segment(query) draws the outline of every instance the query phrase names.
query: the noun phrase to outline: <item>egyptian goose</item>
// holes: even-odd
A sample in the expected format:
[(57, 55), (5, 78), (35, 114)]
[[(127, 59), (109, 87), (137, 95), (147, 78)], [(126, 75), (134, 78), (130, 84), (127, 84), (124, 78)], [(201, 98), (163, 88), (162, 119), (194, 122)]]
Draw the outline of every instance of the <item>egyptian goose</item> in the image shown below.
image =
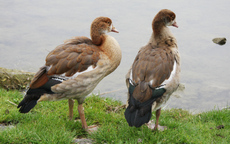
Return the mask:
[(26, 113), (30, 111), (37, 103), (37, 102), (50, 100), (49, 101), (68, 99), (69, 107), (69, 116), (71, 120), (73, 117), (73, 109), (74, 103), (73, 99), (76, 99), (78, 102), (78, 110), (82, 124), (83, 129), (90, 130), (90, 129), (87, 125), (84, 114), (83, 103), (87, 95), (90, 94), (97, 85), (104, 77), (108, 75), (112, 72), (119, 66), (121, 59), (121, 51), (120, 47), (118, 43), (113, 37), (106, 34), (106, 33), (111, 32), (118, 32), (113, 25), (111, 19), (107, 17), (99, 17), (92, 21), (90, 35), (91, 33), (91, 39), (83, 36), (81, 37), (75, 37), (66, 41), (62, 44), (58, 46), (52, 51), (47, 55), (46, 60), (45, 66), (41, 67), (39, 71), (35, 75), (25, 96), (23, 100), (19, 103), (18, 107), (21, 113)]
[(156, 110), (156, 122), (154, 127), (154, 131), (163, 127), (158, 126), (161, 109), (162, 104), (166, 103), (172, 93), (178, 88), (179, 84), (180, 62), (180, 57), (178, 51), (177, 42), (170, 30), (167, 26), (173, 26), (178, 28), (175, 18), (177, 17), (171, 10), (164, 9), (159, 11), (153, 20), (152, 25), (153, 32), (151, 37), (147, 45), (143, 46), (139, 51), (131, 67), (126, 76), (126, 84), (128, 88), (128, 96), (127, 107), (125, 113), (125, 117), (130, 127), (131, 126), (139, 127), (142, 125), (149, 122), (152, 114), (152, 110)]

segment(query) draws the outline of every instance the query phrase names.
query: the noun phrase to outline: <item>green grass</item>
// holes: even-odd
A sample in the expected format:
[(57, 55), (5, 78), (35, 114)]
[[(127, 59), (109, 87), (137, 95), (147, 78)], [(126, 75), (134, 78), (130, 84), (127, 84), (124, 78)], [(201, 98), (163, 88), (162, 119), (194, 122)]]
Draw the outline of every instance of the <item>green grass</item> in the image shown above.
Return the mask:
[[(84, 104), (86, 119), (89, 126), (95, 124), (100, 126), (99, 130), (95, 133), (91, 134), (86, 133), (81, 127), (81, 123), (78, 121), (72, 121), (68, 120), (68, 104), (67, 100), (52, 102), (42, 102), (36, 105), (36, 106), (31, 112), (24, 114), (19, 113), (15, 105), (11, 104), (9, 101), (13, 102), (17, 104), (20, 102), (23, 96), (19, 91), (7, 91), (3, 89), (0, 89), (0, 124), (10, 124), (16, 127), (4, 131), (0, 131), (0, 143), (13, 143), (17, 144), (24, 143), (46, 144), (57, 143), (62, 143), (66, 144), (71, 143), (74, 138), (90, 138), (96, 143), (116, 143), (121, 144), (125, 143), (129, 144), (136, 143), (156, 143), (160, 144), (177, 143), (179, 144), (190, 143), (198, 144), (196, 143), (214, 143), (218, 144), (222, 143), (225, 144), (230, 143), (230, 110), (215, 110), (199, 114), (193, 115), (186, 111), (178, 109), (163, 110), (160, 119), (160, 124), (168, 127), (168, 129), (162, 132), (158, 131), (152, 131), (145, 126), (139, 128), (129, 127), (124, 118), (124, 109), (120, 108), (121, 103), (107, 98), (102, 98), (98, 96), (89, 96)], [(74, 109), (74, 119), (80, 119), (77, 111), (77, 103)], [(220, 125), (224, 125), (224, 129), (216, 129)], [(151, 118), (155, 120), (155, 115)]]

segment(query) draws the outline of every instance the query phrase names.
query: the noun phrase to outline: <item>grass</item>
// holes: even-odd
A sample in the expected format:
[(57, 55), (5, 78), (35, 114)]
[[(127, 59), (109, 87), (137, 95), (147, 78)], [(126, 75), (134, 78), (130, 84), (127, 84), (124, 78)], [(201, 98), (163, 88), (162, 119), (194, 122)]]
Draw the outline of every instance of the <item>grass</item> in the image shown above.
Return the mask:
[[(139, 128), (129, 127), (124, 118), (124, 110), (121, 106), (121, 103), (107, 98), (103, 98), (93, 95), (87, 98), (84, 105), (85, 109), (85, 113), (88, 125), (92, 125), (95, 124), (100, 126), (99, 130), (95, 133), (89, 134), (82, 130), (76, 104), (74, 111), (75, 111), (74, 116), (77, 121), (72, 121), (68, 120), (68, 104), (67, 100), (52, 102), (42, 102), (36, 105), (36, 106), (31, 112), (24, 114), (19, 113), (15, 105), (11, 104), (9, 101), (13, 102), (17, 104), (20, 102), (23, 96), (19, 91), (7, 91), (3, 89), (0, 89), (0, 124), (10, 125), (14, 125), (15, 127), (0, 132), (0, 143), (13, 143), (17, 144), (24, 143), (44, 144), (59, 143), (66, 143), (64, 144), (73, 143), (73, 138), (87, 138), (91, 139), (96, 143), (112, 143), (121, 144), (125, 143), (129, 144), (136, 143), (154, 143), (161, 144), (176, 143), (180, 144), (191, 143), (197, 144), (198, 143), (212, 143), (225, 144), (230, 143), (230, 110), (215, 110), (194, 115), (191, 114), (187, 111), (177, 109), (163, 110), (160, 119), (160, 124), (168, 127), (168, 129), (162, 132), (158, 131), (152, 131), (145, 126)], [(221, 129), (217, 129), (216, 127), (222, 125), (225, 127)], [(155, 115), (151, 118), (155, 120)]]

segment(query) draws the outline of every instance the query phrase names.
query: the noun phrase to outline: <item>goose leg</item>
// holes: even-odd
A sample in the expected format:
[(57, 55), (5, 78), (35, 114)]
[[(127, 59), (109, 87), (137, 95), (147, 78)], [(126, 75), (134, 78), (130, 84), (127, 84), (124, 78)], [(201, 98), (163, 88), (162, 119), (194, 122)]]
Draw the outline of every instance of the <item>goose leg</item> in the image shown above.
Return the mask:
[(69, 99), (68, 101), (69, 105), (69, 119), (72, 120), (73, 118), (73, 114), (74, 100), (73, 99)]
[(78, 110), (82, 124), (82, 128), (86, 130), (88, 129), (88, 128), (85, 118), (83, 105), (81, 104), (78, 105)]
[(160, 126), (159, 123), (159, 119), (161, 112), (161, 108), (157, 110), (156, 113), (156, 121), (154, 129), (155, 130), (163, 131), (167, 129), (167, 126)]
[(158, 130), (159, 119), (161, 112), (161, 108), (157, 110), (156, 111), (156, 121), (155, 125), (154, 130)]
[(85, 118), (83, 105), (81, 104), (78, 105), (78, 110), (82, 124), (82, 128), (84, 129), (89, 133), (91, 133), (97, 131), (98, 127), (99, 126), (94, 125), (90, 126), (87, 125)]

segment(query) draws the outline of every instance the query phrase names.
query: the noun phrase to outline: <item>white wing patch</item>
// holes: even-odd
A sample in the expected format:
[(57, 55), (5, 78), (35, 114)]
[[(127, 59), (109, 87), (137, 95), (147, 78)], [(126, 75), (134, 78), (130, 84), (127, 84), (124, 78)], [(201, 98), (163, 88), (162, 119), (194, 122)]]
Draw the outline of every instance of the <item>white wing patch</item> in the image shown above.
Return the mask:
[[(165, 85), (166, 85), (171, 81), (174, 76), (176, 72), (176, 70), (177, 64), (175, 60), (174, 62), (173, 69), (171, 73), (169, 78), (164, 81), (163, 82), (160, 86), (155, 89), (157, 89), (165, 87)], [(154, 80), (152, 80), (148, 83), (151, 85), (153, 84)]]
[(173, 69), (171, 73), (169, 78), (164, 81), (163, 82), (160, 86), (155, 89), (163, 88), (172, 80), (176, 73), (176, 69), (177, 65), (176, 61), (174, 61)]
[[(66, 80), (73, 79), (80, 75), (91, 71), (97, 68), (98, 67), (93, 68), (93, 66), (88, 67), (85, 71), (75, 73), (73, 76), (69, 77), (65, 76), (65, 73), (59, 75), (55, 75), (51, 76), (53, 77), (53, 79), (63, 82), (62, 81)], [(51, 67), (52, 66), (47, 66), (47, 72)]]
[[(169, 78), (164, 81), (163, 82), (160, 86), (155, 89), (158, 89), (164, 87), (166, 86), (164, 85), (167, 85), (173, 78), (176, 73), (176, 69), (177, 65), (176, 61), (174, 61), (173, 69), (171, 73)], [(136, 85), (133, 83), (132, 76), (132, 69), (130, 72), (129, 82), (133, 85)], [(148, 82), (150, 83), (148, 84), (152, 85), (154, 81), (154, 79)]]
[(133, 87), (135, 84), (133, 83), (132, 76), (132, 71), (131, 69), (130, 74), (129, 81), (131, 85), (132, 83)]
[(75, 73), (72, 77), (68, 78), (71, 79), (73, 79), (77, 77), (79, 75), (83, 74), (87, 72), (89, 72), (97, 68), (98, 67), (93, 68), (93, 66), (88, 67), (85, 71)]
[(176, 61), (174, 61), (173, 69), (171, 73), (169, 78), (164, 81), (163, 81), (162, 85), (164, 85), (170, 82), (176, 73), (176, 69), (177, 65)]
[(52, 79), (58, 81), (62, 82), (66, 79), (64, 79), (57, 77), (52, 77)]

